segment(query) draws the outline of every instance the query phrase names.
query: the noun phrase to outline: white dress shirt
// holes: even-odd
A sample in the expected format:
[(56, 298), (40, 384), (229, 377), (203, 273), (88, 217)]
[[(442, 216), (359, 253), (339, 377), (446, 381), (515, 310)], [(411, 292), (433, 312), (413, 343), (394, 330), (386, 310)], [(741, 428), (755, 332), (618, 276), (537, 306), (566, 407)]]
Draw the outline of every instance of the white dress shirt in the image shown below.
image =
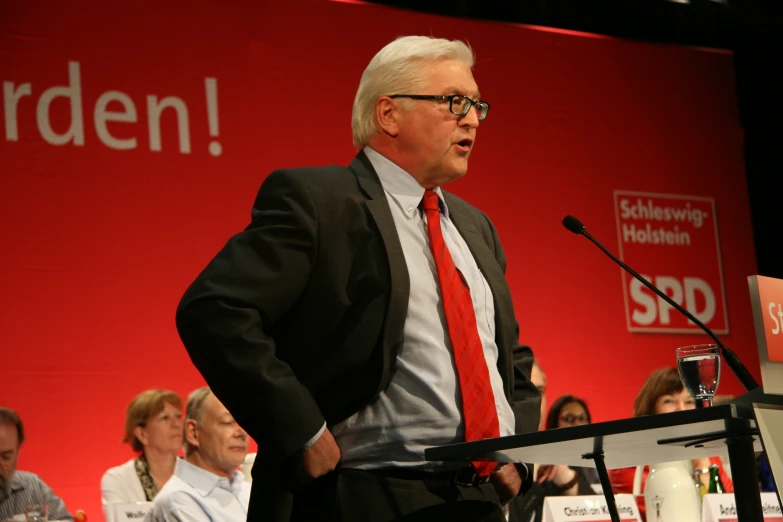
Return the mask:
[[(385, 192), (401, 243), (410, 280), (410, 291), (402, 345), (397, 356), (395, 371), (387, 387), (374, 402), (333, 428), (333, 433), (342, 453), (340, 466), (364, 469), (399, 467), (413, 467), (421, 469), (446, 469), (465, 465), (458, 463), (432, 463), (424, 460), (424, 448), (464, 441), (464, 427), (460, 389), (442, 304), (437, 273), (425, 226), (427, 218), (419, 206), (425, 190), (413, 177), (383, 156), (368, 147), (365, 152), (377, 173)], [(463, 275), (470, 289), (479, 333), (488, 369), (502, 436), (514, 434), (514, 415), (503, 391), (503, 383), (497, 368), (498, 350), (495, 340), (495, 312), (492, 292), (465, 242), (449, 218), (449, 213), (440, 189), (436, 189), (441, 203), (441, 226), (445, 242), (456, 266)]]
[(237, 470), (230, 480), (198, 467), (182, 459), (178, 459), (174, 474), (158, 493), (152, 504), (152, 511), (145, 517), (145, 522), (233, 522), (246, 520), (251, 486), (245, 481), (242, 473)]

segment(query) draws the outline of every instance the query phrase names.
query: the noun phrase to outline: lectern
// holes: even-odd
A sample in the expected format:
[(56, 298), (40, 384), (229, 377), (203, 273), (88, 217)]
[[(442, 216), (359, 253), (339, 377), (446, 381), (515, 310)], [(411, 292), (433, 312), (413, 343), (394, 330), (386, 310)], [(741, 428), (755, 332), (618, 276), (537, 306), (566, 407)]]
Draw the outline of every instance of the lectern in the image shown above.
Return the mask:
[(613, 421), (436, 447), (425, 450), (425, 459), (435, 461), (471, 461), (485, 459), (500, 462), (530, 462), (588, 467), (596, 467), (613, 521), (620, 522), (606, 468), (621, 468), (660, 462), (680, 461), (717, 455), (730, 463), (734, 482), (738, 522), (759, 522), (763, 521), (755, 453), (764, 450), (770, 463), (780, 503), (780, 485), (783, 480), (783, 466), (781, 459), (783, 451), (783, 310), (783, 281), (759, 276), (750, 276), (749, 283), (764, 385), (741, 396), (728, 404), (708, 408)]
[(649, 463), (677, 461), (703, 457), (718, 456), (729, 461), (735, 481), (735, 494), (739, 522), (763, 521), (754, 452), (762, 449), (752, 408), (741, 404), (727, 404), (715, 407), (613, 421), (436, 447), (425, 450), (425, 459), (434, 461), (473, 460), (483, 458), (500, 462), (533, 462), (588, 467), (596, 467), (613, 521), (619, 522), (613, 494), (606, 469), (630, 467)]

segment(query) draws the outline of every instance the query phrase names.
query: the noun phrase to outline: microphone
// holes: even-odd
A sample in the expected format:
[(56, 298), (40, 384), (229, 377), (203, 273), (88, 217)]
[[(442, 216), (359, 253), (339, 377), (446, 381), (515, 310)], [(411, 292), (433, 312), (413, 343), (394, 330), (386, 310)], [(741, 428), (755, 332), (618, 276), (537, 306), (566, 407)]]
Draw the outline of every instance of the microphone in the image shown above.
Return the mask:
[(693, 323), (698, 326), (712, 338), (720, 349), (724, 359), (730, 368), (748, 392), (759, 387), (755, 380), (734, 352), (725, 346), (720, 340), (710, 329), (683, 307), (674, 301), (670, 297), (653, 285), (610, 252), (587, 232), (585, 227), (579, 219), (568, 214), (562, 221), (563, 226), (577, 235), (583, 235), (626, 271), (670, 305), (685, 316)]

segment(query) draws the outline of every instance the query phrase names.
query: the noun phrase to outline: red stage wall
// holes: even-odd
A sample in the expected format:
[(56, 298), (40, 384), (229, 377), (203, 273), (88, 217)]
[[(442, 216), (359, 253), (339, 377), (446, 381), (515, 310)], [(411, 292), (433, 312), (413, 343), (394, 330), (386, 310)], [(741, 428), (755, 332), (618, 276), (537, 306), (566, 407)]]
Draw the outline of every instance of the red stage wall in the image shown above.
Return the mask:
[[(2, 3), (0, 15), (0, 74), (4, 96), (0, 214), (3, 230), (0, 276), (4, 299), (1, 403), (20, 411), (30, 437), (22, 450), (21, 468), (36, 471), (64, 497), (70, 510), (83, 509), (100, 520), (99, 480), (104, 470), (131, 457), (120, 441), (125, 406), (142, 389), (164, 386), (185, 394), (202, 383), (178, 340), (172, 316), (183, 290), (230, 235), (245, 227), (258, 185), (273, 168), (349, 162), (354, 154), (350, 134), (350, 108), (362, 69), (380, 47), (403, 33), (467, 39), (478, 54), (475, 77), (493, 112), (481, 126), (468, 175), (448, 188), (488, 212), (497, 226), (509, 261), (508, 275), (524, 342), (533, 346), (549, 378), (550, 400), (565, 392), (586, 397), (597, 421), (628, 416), (637, 390), (651, 369), (674, 363), (674, 347), (705, 341), (707, 337), (669, 331), (688, 327), (673, 314), (666, 325), (650, 296), (638, 303), (625, 290), (620, 270), (588, 243), (564, 230), (559, 221), (569, 212), (583, 219), (591, 233), (646, 274), (684, 291), (686, 281), (707, 283), (713, 301), (691, 284), (692, 304), (700, 311), (713, 304), (712, 325), (729, 331), (723, 337), (759, 375), (746, 278), (756, 270), (735, 100), (732, 57), (722, 52), (633, 42), (512, 25), (436, 17), (359, 4), (321, 1), (112, 3), (50, 3), (17, 0)], [(621, 243), (626, 225), (637, 231), (665, 229), (692, 238), (690, 245)], [(648, 205), (687, 217), (678, 222), (629, 215)], [(720, 393), (740, 393), (736, 379), (725, 371)], [(697, 228), (692, 212), (703, 209)]]

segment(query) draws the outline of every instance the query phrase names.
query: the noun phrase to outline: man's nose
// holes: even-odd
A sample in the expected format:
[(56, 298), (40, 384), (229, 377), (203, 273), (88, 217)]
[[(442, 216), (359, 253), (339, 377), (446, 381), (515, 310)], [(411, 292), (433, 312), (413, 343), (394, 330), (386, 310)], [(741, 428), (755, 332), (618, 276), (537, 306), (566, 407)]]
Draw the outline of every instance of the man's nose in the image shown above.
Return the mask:
[(465, 126), (473, 128), (478, 128), (479, 124), (478, 110), (475, 105), (472, 105), (467, 114), (466, 114), (460, 118), (459, 122), (461, 126)]

